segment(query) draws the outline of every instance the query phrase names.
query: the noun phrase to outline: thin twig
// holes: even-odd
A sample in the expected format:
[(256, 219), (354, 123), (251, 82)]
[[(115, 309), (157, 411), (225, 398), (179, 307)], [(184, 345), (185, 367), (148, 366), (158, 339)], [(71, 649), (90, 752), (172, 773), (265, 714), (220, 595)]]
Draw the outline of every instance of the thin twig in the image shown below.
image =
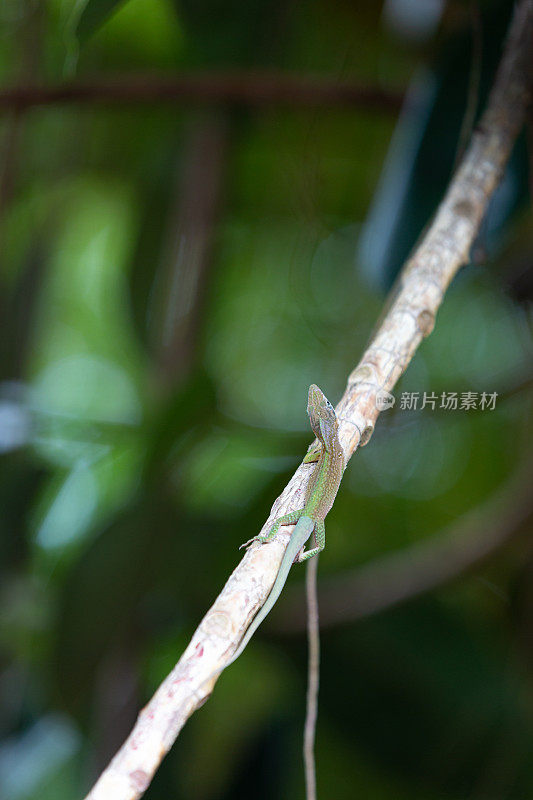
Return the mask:
[[(339, 437), (348, 460), (360, 444), (366, 444), (371, 436), (382, 405), (376, 401), (383, 390), (390, 391), (411, 360), (424, 337), (430, 334), (447, 288), (460, 267), (468, 262), (470, 250), (494, 191), (500, 180), (514, 142), (522, 126), (529, 101), (533, 14), (533, 0), (522, 0), (515, 11), (504, 53), (486, 110), (432, 223), (419, 246), (404, 268), (400, 288), (386, 316), (358, 365), (349, 376), (347, 388), (337, 408), (339, 420)], [(174, 742), (189, 716), (205, 702), (224, 667), (230, 660), (251, 621), (270, 593), (290, 536), (289, 527), (284, 527), (270, 543), (251, 548), (231, 575), (222, 591), (200, 624), (184, 654), (141, 713), (131, 734), (88, 795), (89, 800), (137, 800), (148, 787), (159, 764)], [(275, 518), (302, 507), (302, 501), (313, 467), (302, 463), (274, 505), (263, 530), (271, 526)], [(249, 538), (250, 531), (240, 531), (239, 540)]]
[(306, 594), (308, 645), (308, 681), (305, 725), (304, 730), (303, 753), (304, 758), (306, 793), (307, 800), (316, 800), (316, 778), (315, 755), (314, 751), (318, 705), (320, 654), (319, 625), (319, 612), (317, 594), (317, 575), (319, 556), (308, 559), (306, 571)]
[(145, 75), (131, 76), (109, 75), (53, 85), (31, 85), (0, 88), (0, 111), (13, 110), (25, 110), (34, 106), (58, 104), (102, 104), (114, 106), (149, 103), (213, 104), (259, 106), (309, 107), (326, 106), (364, 109), (397, 113), (404, 99), (400, 93), (353, 81), (342, 82), (330, 77), (272, 72), (198, 72), (177, 74), (172, 76)]

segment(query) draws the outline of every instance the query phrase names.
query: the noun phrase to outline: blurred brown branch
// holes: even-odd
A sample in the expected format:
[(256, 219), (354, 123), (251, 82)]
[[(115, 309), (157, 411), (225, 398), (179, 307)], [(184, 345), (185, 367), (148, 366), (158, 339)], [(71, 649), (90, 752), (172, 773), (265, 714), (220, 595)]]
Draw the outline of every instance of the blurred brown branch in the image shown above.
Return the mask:
[(156, 290), (157, 364), (157, 377), (162, 385), (175, 387), (191, 369), (195, 361), (199, 335), (202, 329), (201, 318), (205, 308), (216, 228), (223, 192), (227, 153), (230, 137), (228, 118), (216, 110), (207, 110), (196, 115), (189, 125), (186, 133), (181, 166), (174, 199), (169, 210), (164, 258), (158, 273)]
[[(320, 625), (326, 627), (351, 622), (374, 614), (447, 584), (484, 563), (512, 541), (531, 530), (533, 523), (533, 494), (531, 490), (531, 476), (533, 472), (533, 458), (530, 457), (504, 489), (488, 502), (470, 512), (456, 526), (400, 552), (390, 554), (327, 581), (322, 581), (319, 593)], [(273, 621), (277, 630), (285, 632), (304, 631), (306, 624), (306, 610), (300, 587), (297, 598), (290, 595), (280, 608)]]
[(400, 109), (403, 97), (401, 93), (357, 82), (345, 82), (321, 76), (299, 75), (277, 72), (193, 72), (167, 76), (149, 74), (132, 76), (112, 75), (54, 85), (31, 85), (0, 88), (0, 111), (22, 110), (41, 105), (76, 103), (123, 105), (153, 103), (221, 104), (228, 105), (305, 107), (327, 106), (364, 109), (396, 113)]

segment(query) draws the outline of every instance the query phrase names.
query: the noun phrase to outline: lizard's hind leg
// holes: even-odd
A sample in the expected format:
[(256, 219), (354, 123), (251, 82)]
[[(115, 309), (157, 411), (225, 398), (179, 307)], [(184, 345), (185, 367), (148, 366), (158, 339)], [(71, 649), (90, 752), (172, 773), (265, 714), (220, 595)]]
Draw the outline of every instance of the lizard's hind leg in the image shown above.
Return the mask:
[(321, 552), (325, 547), (325, 525), (323, 521), (318, 521), (315, 523), (314, 536), (316, 546), (309, 550), (299, 553), (298, 562), (301, 562), (306, 560)]

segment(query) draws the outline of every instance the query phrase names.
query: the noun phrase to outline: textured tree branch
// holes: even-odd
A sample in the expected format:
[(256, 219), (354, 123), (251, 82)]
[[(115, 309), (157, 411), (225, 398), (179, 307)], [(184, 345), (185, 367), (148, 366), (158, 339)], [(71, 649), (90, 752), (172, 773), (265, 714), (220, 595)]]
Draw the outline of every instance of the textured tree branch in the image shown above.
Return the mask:
[(355, 82), (344, 82), (319, 76), (300, 76), (286, 73), (266, 72), (249, 72), (205, 73), (183, 73), (172, 76), (142, 75), (138, 76), (109, 76), (53, 85), (31, 85), (0, 88), (0, 111), (13, 110), (21, 111), (35, 106), (57, 104), (85, 104), (126, 105), (148, 103), (224, 104), (229, 105), (306, 107), (331, 106), (397, 112), (403, 99), (399, 93)]
[[(360, 444), (366, 444), (371, 437), (379, 412), (376, 406), (376, 395), (382, 390), (391, 390), (410, 361), (423, 338), (432, 331), (436, 314), (448, 286), (460, 267), (468, 261), (470, 249), (524, 119), (529, 97), (533, 12), (533, 0), (522, 0), (515, 11), (504, 53), (487, 108), (433, 221), (421, 243), (404, 268), (398, 290), (385, 317), (358, 365), (349, 376), (347, 388), (337, 408), (340, 421), (339, 435), (348, 460)], [(230, 659), (250, 622), (269, 594), (289, 538), (289, 529), (285, 527), (271, 543), (251, 548), (234, 571), (216, 600), (200, 624), (184, 654), (141, 713), (131, 734), (89, 794), (89, 800), (133, 800), (140, 797), (148, 786), (159, 764), (174, 742), (187, 719), (209, 696), (217, 679), (216, 674)], [(275, 504), (263, 530), (277, 517), (303, 505), (304, 492), (313, 467), (302, 463)]]

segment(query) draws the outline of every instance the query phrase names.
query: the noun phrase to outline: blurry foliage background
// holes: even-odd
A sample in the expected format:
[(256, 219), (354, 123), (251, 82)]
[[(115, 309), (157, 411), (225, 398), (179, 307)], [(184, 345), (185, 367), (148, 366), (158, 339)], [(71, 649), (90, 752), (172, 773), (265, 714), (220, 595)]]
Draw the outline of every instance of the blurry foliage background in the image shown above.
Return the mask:
[[(399, 117), (389, 108), (198, 107), (191, 104), (54, 105), (1, 113), (0, 196), (0, 449), (0, 609), (0, 796), (6, 800), (81, 798), (128, 732), (137, 713), (180, 655), (191, 634), (239, 558), (237, 546), (256, 532), (310, 440), (305, 407), (307, 386), (316, 381), (335, 402), (371, 333), (391, 280), (435, 208), (454, 165), (469, 92), (483, 101), (499, 56), (511, 2), (316, 0), (297, 2), (190, 0), (4, 0), (0, 5), (0, 74), (3, 85), (19, 86), (120, 73), (172, 75), (177, 70), (286, 70), (407, 93), (411, 102)], [(349, 799), (533, 798), (532, 550), (526, 532), (486, 564), (450, 586), (375, 616), (324, 630), (317, 754), (319, 796)], [(532, 247), (527, 206), (527, 150), (521, 142), (475, 249), (473, 263), (455, 279), (433, 333), (423, 345), (396, 391), (499, 391), (494, 412), (385, 411), (370, 444), (353, 459), (328, 522), (328, 544), (319, 569), (328, 578), (429, 538), (487, 500), (513, 475), (531, 447), (531, 338)], [(272, 621), (222, 679), (209, 703), (190, 720), (146, 795), (150, 798), (304, 797), (300, 751), (304, 709), (306, 652), (304, 632), (283, 637)], [(294, 570), (289, 582), (302, 592), (303, 570)]]

